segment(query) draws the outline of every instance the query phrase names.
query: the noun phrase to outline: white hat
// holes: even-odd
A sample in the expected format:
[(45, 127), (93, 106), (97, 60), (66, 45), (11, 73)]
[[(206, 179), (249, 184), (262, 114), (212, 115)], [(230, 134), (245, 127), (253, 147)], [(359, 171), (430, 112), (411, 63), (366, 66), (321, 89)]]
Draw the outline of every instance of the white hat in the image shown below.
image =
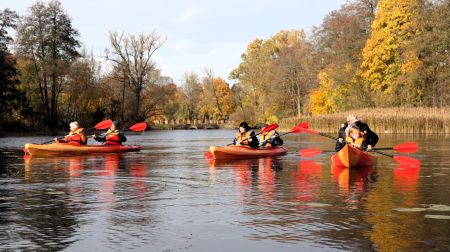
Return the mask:
[(72, 127), (75, 128), (79, 128), (79, 125), (77, 121), (73, 121), (75, 122), (71, 122), (69, 125), (72, 129)]

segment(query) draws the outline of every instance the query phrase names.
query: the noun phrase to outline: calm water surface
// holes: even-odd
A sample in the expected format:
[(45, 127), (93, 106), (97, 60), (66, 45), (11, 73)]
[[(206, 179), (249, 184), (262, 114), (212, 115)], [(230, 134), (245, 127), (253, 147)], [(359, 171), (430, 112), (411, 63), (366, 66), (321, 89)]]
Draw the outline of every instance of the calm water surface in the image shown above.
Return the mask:
[(380, 156), (376, 168), (355, 172), (331, 167), (329, 152), (310, 159), (298, 156), (298, 149), (311, 147), (329, 150), (335, 146), (330, 139), (307, 135), (290, 135), (285, 137), (285, 144), (289, 151), (287, 155), (281, 157), (225, 162), (206, 161), (203, 155), (210, 145), (226, 145), (234, 135), (234, 130), (203, 130), (181, 131), (150, 131), (140, 135), (128, 135), (128, 144), (142, 144), (143, 151), (136, 153), (42, 158), (34, 157), (24, 160), (21, 150), (25, 142), (43, 142), (52, 137), (22, 137), (0, 138), (0, 250), (122, 251), (126, 250), (145, 251), (299, 251), (305, 250), (314, 251), (450, 251), (450, 147), (449, 136), (400, 135), (381, 135), (379, 147), (388, 146), (408, 141), (419, 142), (419, 152), (411, 155), (421, 161), (421, 167), (399, 167), (393, 159)]

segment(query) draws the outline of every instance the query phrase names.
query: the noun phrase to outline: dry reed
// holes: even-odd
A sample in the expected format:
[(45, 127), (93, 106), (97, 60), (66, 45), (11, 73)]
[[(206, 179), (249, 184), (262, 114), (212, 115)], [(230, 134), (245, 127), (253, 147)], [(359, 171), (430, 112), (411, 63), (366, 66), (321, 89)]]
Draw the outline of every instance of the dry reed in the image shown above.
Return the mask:
[(292, 127), (302, 121), (308, 121), (311, 129), (324, 132), (337, 132), (341, 124), (345, 122), (347, 115), (352, 114), (356, 115), (369, 125), (372, 130), (378, 133), (406, 133), (419, 134), (423, 133), (430, 134), (450, 134), (450, 108), (375, 108), (373, 109), (366, 109), (356, 110), (332, 114), (313, 116), (296, 117), (284, 119), (279, 122), (281, 130), (287, 131)]

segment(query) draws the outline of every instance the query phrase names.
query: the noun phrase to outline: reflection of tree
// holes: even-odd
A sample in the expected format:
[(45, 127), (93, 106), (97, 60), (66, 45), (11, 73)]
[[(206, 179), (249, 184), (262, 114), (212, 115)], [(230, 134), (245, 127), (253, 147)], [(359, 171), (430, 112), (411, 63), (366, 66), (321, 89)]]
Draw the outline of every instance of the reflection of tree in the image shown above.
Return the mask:
[[(387, 173), (379, 173), (380, 178), (376, 187), (369, 191), (365, 206), (369, 212), (365, 219), (365, 221), (372, 225), (372, 229), (365, 234), (373, 243), (374, 249), (381, 251), (408, 251), (415, 250), (414, 242), (419, 241), (418, 236), (419, 233), (416, 230), (420, 219), (417, 213), (399, 214), (393, 213), (393, 209), (403, 205), (404, 203), (402, 194), (396, 194), (393, 185), (392, 180), (387, 177)], [(408, 204), (416, 205), (418, 202), (408, 202)]]
[[(70, 174), (64, 170), (70, 165), (66, 159), (62, 158), (47, 158), (43, 159), (35, 158), (30, 158), (25, 160), (25, 171), (23, 185), (18, 186), (17, 195), (18, 200), (14, 206), (14, 210), (8, 216), (15, 216), (14, 224), (15, 228), (11, 229), (11, 242), (12, 248), (19, 249), (60, 250), (68, 247), (73, 241), (69, 238), (75, 234), (78, 226), (77, 216), (82, 212), (78, 205), (70, 204), (70, 184), (65, 184)], [(76, 160), (82, 164), (83, 160)]]

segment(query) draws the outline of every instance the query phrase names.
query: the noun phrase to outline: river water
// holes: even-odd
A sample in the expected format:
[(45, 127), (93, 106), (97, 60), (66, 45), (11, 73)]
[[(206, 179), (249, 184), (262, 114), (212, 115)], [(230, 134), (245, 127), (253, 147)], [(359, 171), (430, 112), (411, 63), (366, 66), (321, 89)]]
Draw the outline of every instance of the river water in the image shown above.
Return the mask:
[(380, 135), (379, 147), (392, 146), (399, 143), (414, 141), (419, 143), (419, 152), (408, 155), (421, 161), (421, 166), (400, 166), (392, 158), (379, 156), (377, 167), (356, 172), (331, 167), (330, 154), (326, 152), (311, 159), (298, 156), (298, 149), (311, 147), (327, 150), (333, 149), (334, 143), (327, 138), (302, 134), (287, 135), (284, 139), (289, 152), (283, 157), (222, 162), (205, 160), (204, 153), (212, 145), (222, 146), (231, 142), (235, 132), (230, 130), (178, 130), (174, 131), (149, 131), (142, 134), (128, 135), (128, 144), (141, 144), (144, 150), (134, 153), (41, 158), (35, 157), (25, 159), (21, 150), (25, 142), (45, 142), (50, 136), (0, 138), (0, 250), (122, 251), (126, 250), (145, 251), (336, 251), (450, 251), (450, 147), (449, 136), (403, 135)]

